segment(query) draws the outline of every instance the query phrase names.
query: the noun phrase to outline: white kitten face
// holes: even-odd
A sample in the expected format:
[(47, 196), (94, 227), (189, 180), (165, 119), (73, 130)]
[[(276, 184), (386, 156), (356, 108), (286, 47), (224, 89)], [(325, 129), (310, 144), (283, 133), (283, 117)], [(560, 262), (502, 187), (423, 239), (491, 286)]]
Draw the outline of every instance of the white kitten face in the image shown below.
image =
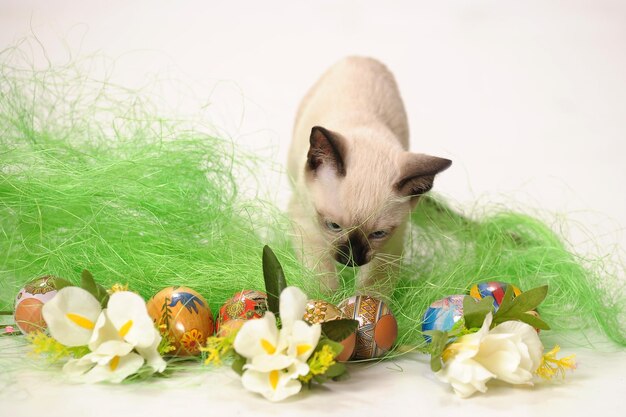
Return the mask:
[(330, 164), (319, 166), (315, 176), (309, 176), (308, 185), (317, 214), (317, 226), (322, 234), (333, 247), (335, 260), (349, 266), (360, 266), (369, 262), (391, 237), (397, 228), (406, 220), (411, 208), (410, 197), (403, 197), (393, 188), (400, 174), (398, 163), (403, 152), (401, 149), (377, 149), (361, 141), (358, 149), (346, 149), (345, 166), (345, 175), (338, 175), (337, 170)]
[[(351, 141), (323, 128), (317, 132), (315, 127), (312, 132), (311, 143), (306, 170), (306, 181), (317, 217), (317, 226), (332, 248), (334, 260), (349, 266), (361, 266), (369, 262), (407, 219), (417, 200), (417, 196), (432, 186), (433, 170), (429, 165), (434, 157), (418, 156), (404, 151), (401, 147), (391, 145), (392, 141), (360, 137), (358, 141)], [(447, 167), (450, 161), (434, 158), (440, 161)], [(358, 142), (358, 147), (351, 145)]]

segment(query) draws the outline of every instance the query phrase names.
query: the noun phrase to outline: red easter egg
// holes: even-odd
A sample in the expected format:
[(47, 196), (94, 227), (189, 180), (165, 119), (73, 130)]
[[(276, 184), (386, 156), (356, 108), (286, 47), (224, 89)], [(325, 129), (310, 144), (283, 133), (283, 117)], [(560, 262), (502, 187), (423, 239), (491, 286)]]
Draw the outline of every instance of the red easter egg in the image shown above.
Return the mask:
[[(245, 321), (262, 317), (268, 309), (267, 302), (267, 295), (261, 291), (251, 290), (245, 290), (235, 294), (235, 295), (223, 304), (219, 311), (218, 317), (216, 321), (216, 332), (221, 336), (225, 336), (233, 331), (238, 330)], [(233, 321), (226, 326), (228, 330), (222, 329), (225, 323)]]

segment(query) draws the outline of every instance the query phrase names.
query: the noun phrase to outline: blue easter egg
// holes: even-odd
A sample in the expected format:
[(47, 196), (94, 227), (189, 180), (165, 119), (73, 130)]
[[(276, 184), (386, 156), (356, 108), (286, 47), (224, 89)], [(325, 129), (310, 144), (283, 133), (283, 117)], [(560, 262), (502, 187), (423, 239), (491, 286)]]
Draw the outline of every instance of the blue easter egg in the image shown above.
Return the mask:
[[(463, 317), (463, 301), (466, 296), (464, 295), (452, 295), (432, 303), (426, 311), (423, 318), (422, 331), (434, 330), (447, 331), (451, 330), (455, 323)], [(430, 342), (430, 337), (425, 336), (427, 342)]]

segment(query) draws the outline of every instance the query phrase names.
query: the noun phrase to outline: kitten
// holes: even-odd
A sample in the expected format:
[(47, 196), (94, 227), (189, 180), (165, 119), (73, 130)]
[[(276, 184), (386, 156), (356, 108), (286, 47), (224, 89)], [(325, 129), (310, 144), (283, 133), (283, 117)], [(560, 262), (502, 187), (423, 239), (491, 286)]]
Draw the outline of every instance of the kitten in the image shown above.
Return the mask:
[(407, 117), (394, 77), (383, 64), (371, 58), (349, 57), (337, 63), (328, 70), (304, 97), (297, 114), (288, 161), (288, 172), (292, 181), (294, 192), (289, 205), (289, 213), (295, 224), (295, 243), (305, 265), (320, 273), (321, 283), (329, 292), (338, 288), (337, 264), (360, 267), (357, 278), (357, 286), (360, 291), (378, 286), (393, 276), (403, 250), (404, 235), (410, 213), (417, 203), (419, 196), (432, 188), (435, 175), (451, 166), (451, 160), (409, 152), (409, 134)]

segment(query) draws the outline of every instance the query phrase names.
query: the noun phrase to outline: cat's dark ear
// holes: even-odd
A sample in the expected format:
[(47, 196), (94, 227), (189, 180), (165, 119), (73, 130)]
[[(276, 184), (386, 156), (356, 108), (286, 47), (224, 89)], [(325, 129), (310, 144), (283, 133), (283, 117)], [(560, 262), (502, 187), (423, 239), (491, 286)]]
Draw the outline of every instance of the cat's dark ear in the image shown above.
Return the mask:
[(453, 162), (449, 160), (424, 154), (416, 154), (407, 152), (404, 156), (399, 178), (395, 185), (396, 191), (403, 196), (418, 196), (430, 190), (433, 186), (435, 175), (447, 169)]
[(344, 162), (346, 147), (345, 141), (341, 136), (322, 127), (318, 126), (314, 126), (311, 131), (310, 140), (310, 147), (307, 156), (307, 170), (311, 172), (316, 172), (319, 167), (324, 166), (330, 167), (336, 171), (337, 175), (341, 176), (345, 176), (346, 172)]

